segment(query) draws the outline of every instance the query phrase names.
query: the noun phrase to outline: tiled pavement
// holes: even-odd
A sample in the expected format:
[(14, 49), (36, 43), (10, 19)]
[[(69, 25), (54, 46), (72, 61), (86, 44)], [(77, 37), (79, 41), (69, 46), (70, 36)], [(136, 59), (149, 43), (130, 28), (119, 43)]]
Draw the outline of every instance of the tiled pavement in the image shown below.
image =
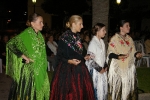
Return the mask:
[[(8, 96), (11, 84), (12, 80), (8, 75), (7, 77), (4, 73), (0, 73), (0, 100), (8, 100)], [(139, 94), (139, 100), (150, 100), (150, 93), (142, 93), (144, 94)]]

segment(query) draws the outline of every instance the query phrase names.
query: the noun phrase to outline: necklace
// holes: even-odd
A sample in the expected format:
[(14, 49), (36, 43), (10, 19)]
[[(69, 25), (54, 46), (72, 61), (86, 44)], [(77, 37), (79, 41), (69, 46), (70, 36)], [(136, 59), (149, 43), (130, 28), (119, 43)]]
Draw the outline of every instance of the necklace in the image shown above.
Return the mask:
[(119, 36), (124, 40), (125, 40), (126, 35), (121, 35), (119, 32)]

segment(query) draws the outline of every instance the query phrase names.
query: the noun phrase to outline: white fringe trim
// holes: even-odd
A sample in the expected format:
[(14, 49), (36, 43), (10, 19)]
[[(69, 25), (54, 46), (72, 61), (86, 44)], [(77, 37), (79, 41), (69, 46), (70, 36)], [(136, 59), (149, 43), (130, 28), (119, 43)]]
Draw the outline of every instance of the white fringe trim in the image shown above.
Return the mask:
[[(108, 77), (108, 81), (110, 88), (110, 93), (112, 93), (112, 100), (116, 100), (119, 92), (119, 90), (122, 84), (122, 99), (120, 100), (126, 100), (128, 95), (129, 95), (130, 92), (134, 90), (135, 78), (135, 71), (136, 73), (135, 65), (133, 64), (129, 66), (132, 66), (128, 68), (126, 72), (123, 73), (125, 74), (121, 73), (119, 73), (119, 74), (115, 72), (115, 68), (118, 67), (119, 67), (117, 63), (114, 59), (112, 59), (109, 70)], [(120, 74), (124, 74), (122, 75)]]
[(108, 94), (107, 89), (108, 91), (107, 82), (107, 72), (106, 72), (102, 74), (99, 72), (97, 72), (94, 68), (93, 70), (93, 78), (92, 76), (93, 80), (94, 88), (97, 89), (97, 99), (100, 100), (107, 100), (107, 92)]

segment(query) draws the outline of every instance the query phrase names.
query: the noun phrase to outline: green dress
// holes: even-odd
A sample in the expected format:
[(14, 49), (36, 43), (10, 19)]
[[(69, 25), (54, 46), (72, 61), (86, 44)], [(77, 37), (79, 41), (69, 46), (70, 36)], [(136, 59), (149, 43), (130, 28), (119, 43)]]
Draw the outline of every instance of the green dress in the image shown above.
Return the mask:
[[(6, 74), (11, 76), (13, 78), (13, 82), (11, 87), (9, 97), (8, 99), (11, 100), (49, 100), (49, 94), (50, 88), (47, 71), (47, 63), (45, 45), (44, 40), (41, 33), (40, 32), (36, 33), (35, 32), (31, 27), (30, 27), (26, 29), (18, 35), (10, 40), (7, 44), (6, 49)], [(22, 59), (21, 55), (23, 54), (34, 61), (27, 64), (26, 63), (22, 63)]]

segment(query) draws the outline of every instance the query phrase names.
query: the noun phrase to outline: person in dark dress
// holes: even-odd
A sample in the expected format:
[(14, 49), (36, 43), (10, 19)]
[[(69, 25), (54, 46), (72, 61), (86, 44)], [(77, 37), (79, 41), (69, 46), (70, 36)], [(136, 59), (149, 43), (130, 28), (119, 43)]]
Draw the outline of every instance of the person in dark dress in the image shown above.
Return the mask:
[(45, 34), (42, 34), (45, 41), (45, 46), (46, 50), (47, 60), (49, 62), (50, 66), (50, 71), (52, 69), (53, 72), (54, 70), (55, 62), (55, 58), (54, 54), (49, 47), (48, 47), (46, 38)]
[(8, 35), (4, 35), (2, 38), (2, 41), (0, 43), (0, 57), (2, 60), (2, 64), (4, 69), (5, 69), (6, 63), (6, 42), (7, 44), (9, 37), (8, 39)]
[(54, 72), (54, 75), (51, 83), (50, 100), (95, 100), (92, 79), (85, 64), (84, 60), (87, 60), (91, 57), (87, 55), (85, 57), (82, 55), (83, 49), (82, 42), (81, 44), (81, 39), (78, 32), (83, 28), (83, 24), (82, 19), (80, 16), (76, 15), (72, 15), (66, 25), (69, 29), (63, 33), (60, 40), (58, 45), (58, 49), (56, 57), (56, 64)]

